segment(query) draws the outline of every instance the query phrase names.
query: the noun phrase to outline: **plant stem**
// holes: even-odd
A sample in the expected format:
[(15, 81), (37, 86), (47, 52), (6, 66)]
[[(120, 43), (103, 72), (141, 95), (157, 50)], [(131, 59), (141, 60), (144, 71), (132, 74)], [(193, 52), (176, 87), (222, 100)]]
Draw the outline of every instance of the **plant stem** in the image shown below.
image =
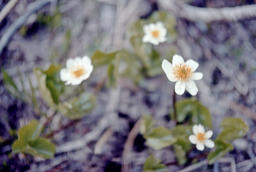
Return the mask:
[(68, 128), (76, 124), (82, 120), (80, 119), (75, 119), (77, 120), (72, 120), (66, 124), (63, 125), (58, 128), (59, 129), (54, 130), (51, 132), (45, 135), (47, 136), (44, 137), (48, 138), (51, 138), (56, 134), (67, 128)]
[(176, 122), (174, 123), (177, 123), (177, 115), (176, 102), (176, 97), (175, 88), (173, 91), (173, 105), (174, 113), (173, 118), (175, 119), (172, 119)]

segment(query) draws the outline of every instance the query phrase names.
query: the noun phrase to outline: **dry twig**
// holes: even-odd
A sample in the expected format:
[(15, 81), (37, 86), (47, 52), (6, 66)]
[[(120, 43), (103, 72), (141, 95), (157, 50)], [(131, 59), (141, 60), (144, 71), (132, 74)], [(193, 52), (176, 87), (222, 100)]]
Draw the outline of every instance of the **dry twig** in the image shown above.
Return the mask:
[(102, 148), (107, 141), (111, 136), (113, 133), (112, 129), (110, 127), (102, 136), (98, 141), (95, 146), (94, 153), (97, 154), (101, 154), (102, 152)]
[(37, 1), (33, 3), (30, 4), (26, 12), (15, 21), (7, 30), (3, 35), (0, 40), (0, 54), (1, 54), (3, 50), (13, 35), (27, 20), (31, 15), (46, 5), (52, 2), (57, 1), (55, 0), (40, 0), (42, 1)]
[(162, 0), (158, 0), (159, 3), (162, 8), (168, 10), (172, 11), (177, 17), (181, 17), (189, 20), (196, 21), (210, 22), (217, 21), (235, 21), (256, 16), (256, 5), (247, 5), (235, 7), (215, 8), (201, 8), (188, 5), (183, 2), (179, 0), (168, 0), (170, 1)]
[(3, 9), (0, 13), (0, 24), (3, 20), (13, 8), (16, 4), (17, 4), (18, 0), (10, 0), (8, 3)]
[(138, 120), (135, 124), (131, 131), (130, 132), (126, 141), (124, 148), (123, 155), (122, 153), (123, 161), (122, 172), (128, 172), (130, 171), (129, 167), (130, 161), (130, 153), (132, 149), (134, 141), (134, 140), (136, 137), (138, 135), (140, 126), (141, 120)]

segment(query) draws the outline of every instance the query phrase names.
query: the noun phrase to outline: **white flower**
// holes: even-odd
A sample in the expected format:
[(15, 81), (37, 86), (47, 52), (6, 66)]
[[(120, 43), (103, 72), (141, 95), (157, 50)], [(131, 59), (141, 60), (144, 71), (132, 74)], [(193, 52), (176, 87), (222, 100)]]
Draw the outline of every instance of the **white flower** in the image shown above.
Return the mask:
[(69, 84), (74, 85), (78, 85), (84, 80), (88, 79), (93, 69), (93, 66), (89, 57), (85, 56), (81, 58), (79, 57), (77, 57), (73, 59), (68, 59), (66, 63), (66, 68), (60, 70), (60, 77), (62, 81), (66, 82), (67, 86)]
[(151, 43), (155, 45), (159, 45), (158, 44), (166, 41), (166, 35), (167, 31), (162, 22), (158, 22), (154, 24), (153, 23), (146, 25), (143, 26), (144, 33), (143, 42), (147, 42)]
[(178, 95), (182, 95), (185, 91), (185, 88), (191, 95), (195, 96), (197, 94), (198, 90), (198, 89), (194, 81), (194, 80), (198, 80), (202, 79), (203, 75), (203, 74), (199, 72), (194, 71), (198, 68), (199, 64), (193, 60), (189, 59), (185, 63), (182, 57), (178, 55), (174, 55), (171, 64), (168, 60), (164, 59), (162, 63), (162, 68), (166, 75), (169, 81), (174, 82), (176, 82), (175, 87), (175, 91)]
[(214, 142), (211, 140), (210, 139), (213, 134), (214, 133), (210, 130), (206, 132), (205, 131), (204, 127), (203, 126), (199, 124), (200, 125), (194, 125), (193, 128), (193, 132), (194, 134), (189, 136), (189, 139), (192, 144), (196, 144), (196, 148), (201, 151), (203, 151), (205, 146), (209, 148), (213, 148), (214, 146)]

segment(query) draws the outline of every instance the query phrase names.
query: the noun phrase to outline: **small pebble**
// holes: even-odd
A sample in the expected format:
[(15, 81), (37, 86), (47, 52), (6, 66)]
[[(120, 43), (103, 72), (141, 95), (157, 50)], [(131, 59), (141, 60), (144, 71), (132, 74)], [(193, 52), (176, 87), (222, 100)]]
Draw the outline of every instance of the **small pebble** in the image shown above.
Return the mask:
[(239, 150), (246, 150), (248, 146), (248, 142), (244, 139), (236, 139), (233, 143), (234, 147)]

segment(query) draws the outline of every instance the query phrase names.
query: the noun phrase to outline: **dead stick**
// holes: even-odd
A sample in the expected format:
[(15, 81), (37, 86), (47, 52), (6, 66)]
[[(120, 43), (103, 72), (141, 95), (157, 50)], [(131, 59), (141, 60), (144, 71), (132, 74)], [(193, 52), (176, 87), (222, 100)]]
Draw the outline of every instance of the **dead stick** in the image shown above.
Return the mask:
[(48, 138), (51, 138), (55, 135), (63, 130), (68, 128), (76, 124), (82, 120), (80, 119), (75, 119), (77, 120), (73, 120), (64, 125), (63, 125), (57, 129), (49, 133), (44, 137)]
[(14, 22), (7, 30), (3, 35), (0, 40), (0, 53), (1, 55), (4, 48), (5, 48), (7, 44), (10, 40), (13, 35), (27, 20), (30, 16), (31, 15), (46, 5), (50, 3), (56, 1), (54, 0), (41, 0), (30, 4), (27, 11)]
[(8, 2), (8, 3), (0, 13), (0, 24), (3, 20), (8, 14), (16, 4), (18, 1), (19, 0), (12, 0)]
[(130, 161), (130, 153), (132, 149), (134, 141), (134, 140), (136, 137), (138, 135), (140, 126), (141, 120), (138, 120), (135, 124), (131, 131), (130, 132), (126, 141), (124, 148), (123, 155), (122, 153), (123, 161), (122, 172), (129, 172), (130, 170), (129, 171)]

